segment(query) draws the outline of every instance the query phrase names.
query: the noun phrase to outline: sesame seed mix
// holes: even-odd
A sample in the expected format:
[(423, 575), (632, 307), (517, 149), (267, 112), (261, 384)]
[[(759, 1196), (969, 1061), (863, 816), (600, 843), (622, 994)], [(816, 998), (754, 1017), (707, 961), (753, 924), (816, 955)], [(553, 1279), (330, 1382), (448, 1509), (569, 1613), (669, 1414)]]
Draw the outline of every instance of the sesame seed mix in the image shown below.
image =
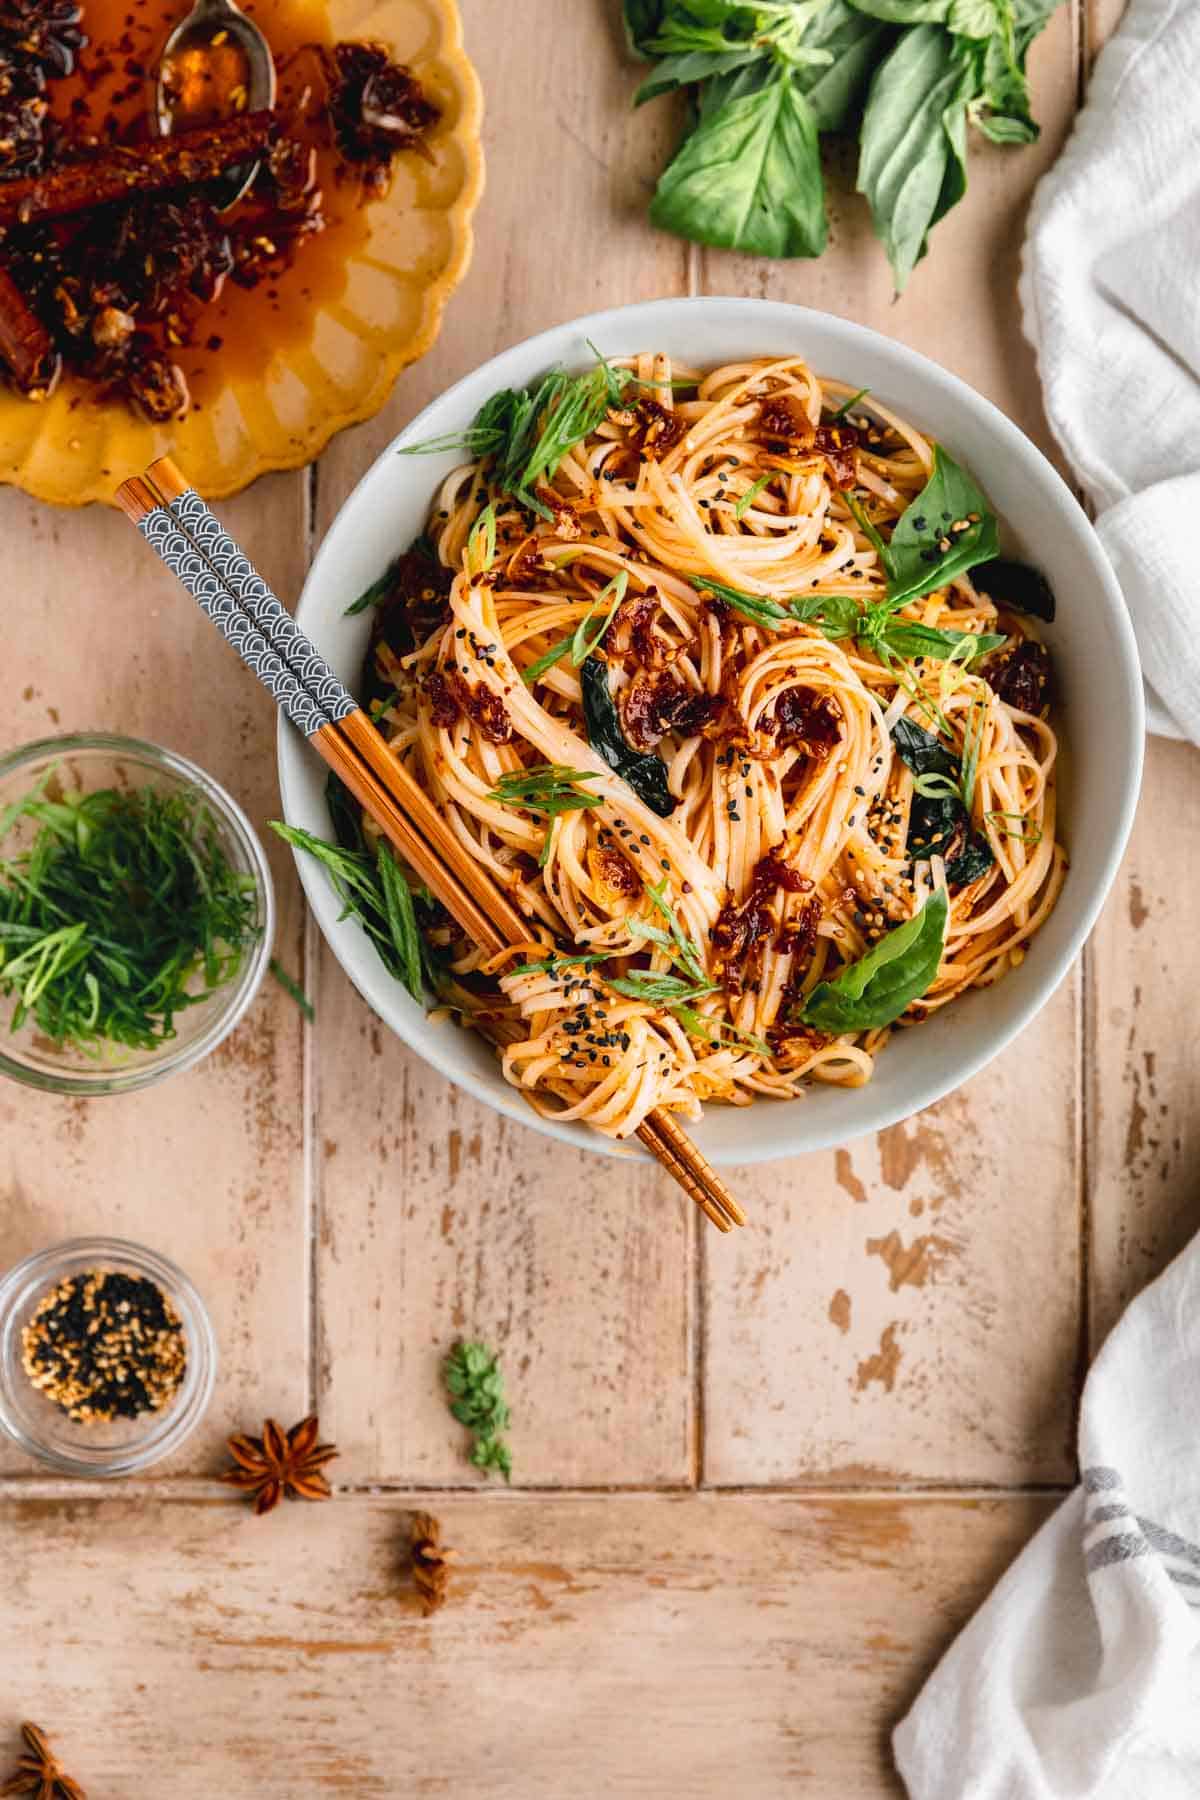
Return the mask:
[(44, 1296), (22, 1334), (23, 1366), (32, 1384), (72, 1419), (80, 1423), (103, 1422), (163, 1409), (174, 1397), (186, 1371), (187, 1353), (183, 1325), (170, 1300), (151, 1279), (102, 1270), (91, 1270), (64, 1280)]

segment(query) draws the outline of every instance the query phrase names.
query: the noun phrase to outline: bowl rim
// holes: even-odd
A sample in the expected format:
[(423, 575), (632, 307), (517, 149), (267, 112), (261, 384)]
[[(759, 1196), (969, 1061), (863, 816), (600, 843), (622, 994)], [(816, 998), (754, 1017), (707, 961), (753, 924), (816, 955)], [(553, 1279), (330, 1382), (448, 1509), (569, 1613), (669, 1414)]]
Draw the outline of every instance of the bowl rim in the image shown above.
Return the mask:
[(7, 1349), (8, 1339), (19, 1325), (19, 1311), (41, 1292), (91, 1265), (124, 1264), (153, 1280), (178, 1306), (186, 1336), (187, 1364), (177, 1401), (165, 1414), (149, 1413), (146, 1434), (123, 1444), (75, 1451), (55, 1447), (32, 1435), (11, 1403), (5, 1382), (7, 1364), (0, 1356), (0, 1436), (7, 1436), (21, 1451), (60, 1474), (103, 1480), (142, 1472), (175, 1451), (190, 1437), (207, 1410), (214, 1391), (220, 1352), (209, 1311), (192, 1281), (172, 1259), (132, 1240), (98, 1234), (72, 1237), (23, 1257), (0, 1274), (0, 1347)]
[(93, 1075), (84, 1070), (56, 1072), (30, 1067), (6, 1053), (6, 1037), (0, 1033), (0, 1074), (40, 1091), (87, 1097), (136, 1092), (193, 1067), (215, 1050), (242, 1021), (261, 988), (272, 957), (278, 909), (272, 875), (261, 839), (241, 805), (217, 779), (182, 754), (147, 740), (106, 732), (80, 731), (34, 740), (0, 754), (0, 783), (29, 763), (50, 756), (70, 756), (94, 751), (127, 757), (149, 769), (164, 771), (201, 794), (244, 854), (255, 883), (261, 914), (261, 932), (238, 975), (229, 984), (231, 1004), (218, 1010), (203, 1034), (174, 1050), (166, 1050), (134, 1068)]
[[(295, 613), (298, 624), (318, 641), (308, 619), (356, 512), (371, 507), (372, 490), (400, 447), (419, 438), (430, 415), (442, 414), (486, 374), (492, 391), (523, 382), (526, 367), (545, 368), (571, 354), (570, 345), (590, 339), (606, 351), (605, 333), (638, 333), (649, 343), (654, 330), (678, 330), (681, 317), (700, 318), (738, 308), (769, 343), (771, 329), (792, 332), (800, 341), (806, 327), (813, 327), (850, 356), (856, 348), (899, 359), (933, 394), (976, 414), (1001, 451), (1013, 454), (1074, 522), (1091, 575), (1105, 599), (1119, 658), (1130, 760), (1107, 846), (1086, 903), (1076, 910), (1063, 946), (1007, 1022), (994, 1025), (979, 1046), (924, 1082), (916, 1100), (877, 1101), (845, 1128), (775, 1132), (738, 1146), (704, 1146), (708, 1160), (722, 1167), (748, 1166), (837, 1147), (909, 1119), (965, 1084), (1011, 1044), (1044, 1008), (1074, 965), (1111, 890), (1127, 844), (1139, 796), (1144, 755), (1145, 711), (1139, 656), (1124, 598), (1099, 538), (1076, 496), (1045, 454), (994, 402), (922, 353), (868, 326), (802, 305), (732, 295), (709, 295), (659, 299), (603, 309), (542, 330), (475, 366), (426, 404), (376, 457), (338, 509), (311, 563)], [(341, 921), (333, 894), (309, 859), (293, 854), (305, 895), (323, 936), (350, 980), (373, 1010), (406, 1045), (442, 1075), (500, 1114), (552, 1138), (605, 1156), (648, 1158), (640, 1143), (613, 1140), (580, 1124), (559, 1122), (535, 1112), (516, 1087), (499, 1092), (443, 1049), (442, 1028), (412, 1030), (359, 980), (343, 952), (359, 928), (354, 920)], [(281, 714), (277, 730), (278, 773), (284, 816), (291, 823), (303, 823), (297, 808), (302, 749)], [(771, 1114), (784, 1117), (783, 1102)]]

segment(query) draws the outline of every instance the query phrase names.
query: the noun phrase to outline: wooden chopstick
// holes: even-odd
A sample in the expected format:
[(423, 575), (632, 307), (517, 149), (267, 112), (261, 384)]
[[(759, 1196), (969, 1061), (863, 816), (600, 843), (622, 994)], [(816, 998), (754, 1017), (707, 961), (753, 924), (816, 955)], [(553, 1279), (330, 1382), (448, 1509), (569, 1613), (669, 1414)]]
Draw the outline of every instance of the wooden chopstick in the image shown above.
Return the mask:
[[(423, 790), (389, 752), (381, 736), (171, 460), (164, 457), (121, 486), (116, 496), (123, 509), (300, 729), (470, 937), (492, 953), (529, 941), (529, 926), (485, 870), (467, 854)], [(723, 1232), (746, 1221), (741, 1208), (677, 1122), (658, 1107), (636, 1128), (639, 1137), (713, 1222)]]

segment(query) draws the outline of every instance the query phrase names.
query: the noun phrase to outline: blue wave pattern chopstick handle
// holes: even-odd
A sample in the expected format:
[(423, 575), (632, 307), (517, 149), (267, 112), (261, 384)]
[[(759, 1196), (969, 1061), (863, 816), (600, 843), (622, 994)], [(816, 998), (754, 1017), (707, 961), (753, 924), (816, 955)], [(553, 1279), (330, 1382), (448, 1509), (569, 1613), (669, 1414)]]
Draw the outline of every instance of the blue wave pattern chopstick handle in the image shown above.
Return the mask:
[(308, 737), (329, 722), (329, 715), (288, 669), (247, 612), (235, 602), (218, 575), (169, 513), (157, 508), (138, 521), (138, 528), (145, 540), (194, 598), (225, 640), (268, 691), (291, 721)]
[(321, 723), (338, 722), (358, 710), (358, 704), (236, 543), (198, 494), (190, 488), (170, 501), (168, 509), (183, 531), (224, 582), (236, 600), (322, 714)]

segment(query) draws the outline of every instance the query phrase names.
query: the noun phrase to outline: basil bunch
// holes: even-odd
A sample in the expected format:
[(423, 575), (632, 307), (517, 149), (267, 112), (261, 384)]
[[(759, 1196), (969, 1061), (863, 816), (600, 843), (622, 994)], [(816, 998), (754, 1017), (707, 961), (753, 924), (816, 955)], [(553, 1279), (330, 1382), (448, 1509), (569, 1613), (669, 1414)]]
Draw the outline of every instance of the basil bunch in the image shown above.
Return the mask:
[(773, 257), (817, 256), (824, 248), (827, 232), (819, 141), (821, 134), (856, 132), (860, 141), (858, 189), (866, 196), (900, 290), (927, 247), (928, 233), (966, 192), (968, 123), (996, 143), (1023, 144), (1037, 139), (1024, 63), (1030, 43), (1048, 20), (1058, 0), (623, 0), (627, 33), (633, 51), (657, 64), (636, 95), (636, 105), (678, 88), (690, 89), (695, 103), (685, 140), (660, 179), (650, 212), (654, 224), (700, 243)]

